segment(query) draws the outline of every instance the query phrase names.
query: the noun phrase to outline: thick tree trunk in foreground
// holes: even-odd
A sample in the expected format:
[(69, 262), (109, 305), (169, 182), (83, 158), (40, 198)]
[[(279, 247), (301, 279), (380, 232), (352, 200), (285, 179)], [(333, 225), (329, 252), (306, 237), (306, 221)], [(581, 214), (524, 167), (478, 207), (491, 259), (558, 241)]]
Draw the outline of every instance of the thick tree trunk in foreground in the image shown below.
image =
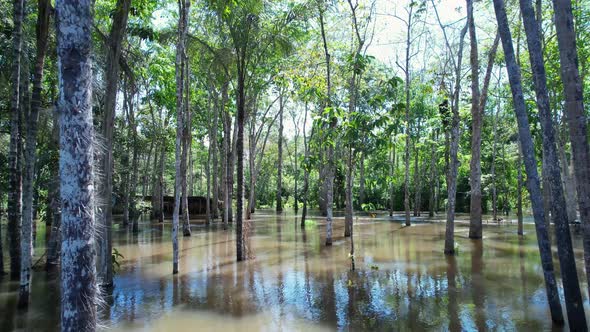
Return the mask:
[(9, 184), (8, 195), (8, 222), (7, 233), (10, 258), (11, 280), (18, 280), (20, 275), (21, 263), (20, 243), (21, 239), (22, 195), (22, 171), (19, 165), (19, 159), (22, 136), (19, 123), (21, 114), (20, 95), (21, 63), (22, 43), (22, 27), (24, 11), (24, 0), (13, 0), (13, 20), (14, 24), (13, 37), (13, 53), (12, 74), (11, 79), (13, 84), (12, 89), (10, 120), (10, 142), (8, 158), (8, 180)]
[(49, 23), (51, 11), (49, 0), (39, 0), (38, 6), (36, 46), (37, 48), (34, 73), (33, 86), (33, 92), (30, 113), (26, 120), (26, 130), (25, 167), (23, 187), (23, 216), (21, 232), (21, 267), (19, 297), (19, 308), (28, 306), (30, 289), (33, 247), (33, 229), (34, 217), (33, 213), (34, 175), (36, 167), (37, 129), (38, 125), (39, 113), (41, 106), (41, 99), (43, 76), (43, 70), (47, 48), (47, 38), (49, 30)]
[(92, 115), (92, 73), (91, 69), (93, 12), (92, 7), (94, 0), (56, 0), (56, 6), (59, 82), (60, 93), (59, 102), (60, 126), (60, 165), (62, 222), (61, 281), (61, 331), (95, 331), (97, 322), (97, 291), (95, 258), (94, 199), (94, 190), (93, 151), (94, 137)]
[(522, 150), (527, 177), (527, 185), (532, 205), (535, 224), (548, 300), (553, 322), (563, 324), (563, 315), (558, 294), (551, 251), (551, 246), (545, 219), (536, 160), (522, 89), (520, 70), (515, 57), (509, 25), (503, 0), (494, 0), (494, 7), (501, 37), (513, 100), (518, 125), (520, 145)]
[(555, 226), (557, 245), (569, 324), (573, 330), (586, 329), (586, 321), (573, 250), (563, 189), (556, 147), (555, 134), (546, 83), (546, 75), (544, 66), (539, 27), (536, 21), (535, 15), (531, 0), (519, 0), (527, 39), (537, 101), (542, 131), (543, 145), (543, 150), (547, 162), (546, 169), (549, 173), (549, 184), (551, 195), (551, 218)]
[(100, 164), (102, 178), (98, 183), (99, 193), (103, 206), (98, 211), (96, 221), (100, 236), (97, 237), (98, 258), (97, 275), (100, 284), (105, 287), (111, 287), (113, 283), (112, 252), (112, 203), (114, 160), (113, 153), (114, 122), (120, 74), (120, 67), (119, 63), (123, 39), (125, 35), (129, 10), (131, 6), (131, 0), (117, 0), (111, 30), (109, 35), (105, 75), (105, 104), (102, 127), (102, 134), (104, 141), (104, 154)]
[(575, 180), (581, 221), (583, 229), (584, 257), (587, 279), (590, 280), (590, 150), (588, 140), (587, 118), (583, 102), (583, 86), (578, 67), (578, 58), (572, 11), (572, 3), (568, 0), (553, 0), (555, 15), (555, 23), (561, 63), (561, 75), (564, 87), (566, 119), (568, 123), (573, 156)]

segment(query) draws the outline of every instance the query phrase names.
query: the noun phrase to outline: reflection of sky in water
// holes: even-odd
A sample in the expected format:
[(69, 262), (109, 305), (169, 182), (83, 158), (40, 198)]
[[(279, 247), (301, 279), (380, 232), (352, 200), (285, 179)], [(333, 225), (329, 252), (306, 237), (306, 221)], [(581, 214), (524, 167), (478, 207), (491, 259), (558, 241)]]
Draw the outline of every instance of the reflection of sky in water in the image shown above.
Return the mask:
[[(191, 238), (181, 238), (180, 275), (171, 276), (171, 251), (169, 227), (144, 225), (143, 231), (137, 236), (121, 231), (115, 232), (115, 247), (125, 255), (121, 270), (116, 276), (113, 294), (100, 309), (106, 325), (113, 329), (170, 330), (182, 331), (208, 324), (215, 328), (241, 331), (282, 329), (287, 330), (333, 329), (344, 330), (478, 330), (550, 330), (551, 326), (534, 236), (527, 236), (522, 244), (516, 240), (511, 228), (488, 227), (482, 255), (468, 239), (457, 236), (462, 250), (451, 266), (441, 253), (444, 224), (424, 225), (401, 229), (398, 223), (365, 221), (355, 226), (356, 272), (349, 271), (348, 242), (337, 235), (335, 246), (328, 248), (323, 246), (324, 225), (308, 226), (304, 233), (288, 218), (278, 225), (275, 214), (259, 215), (253, 236), (248, 240), (254, 259), (237, 264), (234, 260), (235, 244), (232, 233), (217, 229), (207, 230), (196, 227)], [(51, 292), (45, 279), (37, 272), (33, 279), (33, 307), (25, 316), (13, 310), (16, 285), (0, 282), (0, 331), (9, 331), (19, 326), (25, 329), (43, 326), (45, 330), (57, 330), (59, 315), (55, 314), (58, 296)], [(336, 221), (335, 234), (342, 232), (342, 222), (340, 218)], [(576, 248), (582, 247), (575, 236)], [(457, 225), (458, 234), (465, 226)]]

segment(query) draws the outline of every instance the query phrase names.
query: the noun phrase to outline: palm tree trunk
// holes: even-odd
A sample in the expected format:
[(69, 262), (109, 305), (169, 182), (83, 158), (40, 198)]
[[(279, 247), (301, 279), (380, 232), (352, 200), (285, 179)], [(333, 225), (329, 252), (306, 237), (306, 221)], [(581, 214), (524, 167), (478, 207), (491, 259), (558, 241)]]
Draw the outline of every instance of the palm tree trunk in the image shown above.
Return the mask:
[(96, 303), (97, 291), (95, 258), (94, 197), (94, 186), (93, 155), (94, 134), (92, 116), (92, 52), (93, 0), (57, 0), (56, 4), (57, 38), (59, 66), (60, 97), (59, 101), (60, 127), (60, 166), (62, 221), (61, 280), (61, 331), (95, 331), (97, 322), (97, 307)]

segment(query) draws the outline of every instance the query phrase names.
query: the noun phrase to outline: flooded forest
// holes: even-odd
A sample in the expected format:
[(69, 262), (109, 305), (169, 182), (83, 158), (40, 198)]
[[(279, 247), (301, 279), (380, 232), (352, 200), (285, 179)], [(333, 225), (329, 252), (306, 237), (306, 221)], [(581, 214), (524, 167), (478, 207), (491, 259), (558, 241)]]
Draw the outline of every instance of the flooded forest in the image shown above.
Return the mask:
[(0, 0), (0, 119), (0, 289), (0, 331), (587, 331), (590, 317), (590, 175), (589, 119), (590, 89), (590, 0)]

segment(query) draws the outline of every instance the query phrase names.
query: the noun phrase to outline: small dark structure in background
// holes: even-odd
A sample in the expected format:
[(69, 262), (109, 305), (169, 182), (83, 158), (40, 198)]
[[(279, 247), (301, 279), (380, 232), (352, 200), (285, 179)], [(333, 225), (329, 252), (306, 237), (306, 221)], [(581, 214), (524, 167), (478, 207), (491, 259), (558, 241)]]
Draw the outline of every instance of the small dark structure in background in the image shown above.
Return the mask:
[[(188, 204), (189, 214), (191, 218), (200, 217), (205, 217), (206, 213), (206, 206), (207, 198), (202, 196), (187, 196)], [(174, 208), (174, 196), (163, 196), (163, 213), (166, 218), (172, 217)], [(151, 196), (146, 196), (142, 199), (147, 202), (151, 202), (152, 198)], [(212, 199), (210, 199), (210, 205), (212, 212), (215, 206)], [(181, 199), (181, 212), (182, 210), (182, 205), (183, 201)]]

